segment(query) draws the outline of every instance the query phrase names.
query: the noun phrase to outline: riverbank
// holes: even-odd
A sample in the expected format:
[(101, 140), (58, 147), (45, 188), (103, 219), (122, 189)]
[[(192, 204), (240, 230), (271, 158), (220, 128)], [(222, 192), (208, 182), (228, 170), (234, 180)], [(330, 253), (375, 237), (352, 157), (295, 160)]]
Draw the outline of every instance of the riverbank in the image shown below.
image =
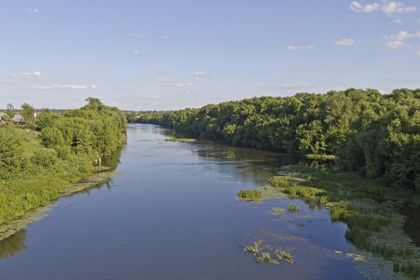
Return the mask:
[[(116, 166), (117, 162), (101, 163), (119, 151), (126, 141), (126, 132), (127, 124), (124, 114), (116, 108), (106, 106), (99, 99), (87, 98), (88, 104), (80, 109), (67, 111), (61, 114), (56, 114), (46, 110), (39, 113), (36, 117), (26, 118), (22, 124), (5, 123), (0, 129), (0, 226), (3, 230), (0, 233), (3, 237), (8, 235), (34, 217), (33, 213), (44, 207), (64, 195), (72, 193), (98, 183), (109, 175), (102, 174), (105, 169), (109, 170)], [(109, 169), (101, 166), (109, 165)]]
[(331, 221), (347, 223), (348, 229), (345, 237), (355, 245), (358, 249), (346, 253), (360, 255), (358, 265), (365, 275), (381, 275), (382, 279), (401, 279), (418, 277), (420, 273), (420, 250), (404, 231), (405, 217), (400, 213), (400, 209), (408, 203), (415, 203), (419, 199), (411, 194), (383, 186), (376, 181), (366, 179), (355, 174), (337, 172), (330, 169), (318, 169), (300, 166), (293, 166), (282, 171), (281, 176), (271, 178), (271, 185), (254, 190), (243, 190), (237, 195), (241, 199), (247, 201), (261, 201), (281, 198), (285, 194), (290, 198), (302, 199), (312, 207), (325, 207), (330, 209)]
[(24, 228), (31, 223), (35, 222), (41, 219), (46, 216), (48, 211), (58, 199), (65, 196), (69, 196), (81, 192), (86, 191), (97, 186), (102, 184), (110, 180), (114, 174), (113, 168), (102, 166), (104, 167), (96, 167), (93, 173), (88, 177), (79, 181), (78, 183), (73, 184), (63, 187), (62, 191), (57, 197), (53, 198), (49, 201), (38, 207), (31, 209), (23, 215), (15, 219), (0, 225), (0, 241), (5, 239), (11, 236)]

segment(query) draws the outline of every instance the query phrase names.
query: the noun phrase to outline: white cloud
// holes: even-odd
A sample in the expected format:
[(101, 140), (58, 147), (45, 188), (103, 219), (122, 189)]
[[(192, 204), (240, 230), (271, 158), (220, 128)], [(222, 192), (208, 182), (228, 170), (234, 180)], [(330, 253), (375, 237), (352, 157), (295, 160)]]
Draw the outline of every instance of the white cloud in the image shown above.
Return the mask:
[[(383, 5), (381, 5), (375, 2), (370, 4), (363, 5), (356, 1), (352, 1), (350, 8), (353, 12), (360, 13), (371, 13), (377, 11), (381, 9), (384, 14), (390, 17), (393, 17), (399, 14), (404, 14), (409, 13), (416, 12), (416, 7), (412, 6), (408, 6), (405, 4), (401, 2), (397, 1), (384, 1)], [(397, 23), (399, 23), (398, 20)]]
[(176, 87), (182, 88), (186, 87), (189, 87), (193, 85), (191, 82), (180, 82), (182, 83), (178, 83), (172, 84)]
[(191, 75), (192, 76), (194, 80), (201, 81), (199, 80), (204, 80), (207, 74), (206, 72), (202, 71), (194, 71), (196, 72), (192, 72)]
[(396, 49), (402, 48), (404, 46), (404, 42), (402, 41), (394, 40), (390, 40), (386, 42), (386, 46), (389, 48)]
[(27, 11), (32, 14), (36, 14), (40, 13), (40, 10), (37, 8), (28, 8)]
[(150, 95), (146, 96), (139, 96), (140, 99), (142, 99), (155, 100), (162, 99), (162, 96), (158, 95)]
[(417, 50), (416, 53), (416, 55), (420, 57), (420, 50)]
[(295, 51), (310, 50), (315, 49), (315, 47), (311, 45), (304, 46), (290, 45), (289, 45), (285, 47), (287, 48), (287, 49), (291, 51)]
[(176, 79), (172, 77), (168, 77), (164, 78), (158, 78), (155, 80), (161, 83), (173, 83), (177, 82), (177, 79)]
[(416, 12), (416, 7), (412, 6), (408, 6), (402, 3), (403, 2), (393, 1), (388, 1), (390, 2), (386, 2), (382, 7), (382, 12), (388, 16), (394, 16), (397, 14), (404, 14), (409, 13)]
[(169, 36), (165, 35), (164, 35), (160, 37), (162, 38), (161, 39), (165, 40), (169, 39)]
[(192, 72), (191, 75), (195, 77), (202, 77), (206, 76), (206, 73), (202, 71), (194, 71), (196, 72)]
[(36, 78), (40, 78), (41, 76), (41, 75), (40, 71), (34, 70), (36, 71), (29, 72), (25, 72), (20, 74), (20, 78), (21, 77), (29, 79)]
[(186, 82), (180, 81), (177, 79), (171, 77), (167, 77), (165, 78), (160, 78), (156, 79), (157, 82), (173, 87), (182, 88), (189, 87), (193, 85), (191, 82)]
[(96, 85), (92, 84), (93, 85), (86, 85), (68, 84), (56, 84), (52, 85), (44, 85), (46, 86), (35, 85), (34, 84), (33, 89), (42, 90), (65, 90), (67, 89), (72, 90), (76, 90), (81, 89), (79, 90), (92, 89), (96, 89)]
[(140, 52), (140, 50), (136, 49), (134, 49), (133, 52), (135, 54), (139, 54)]
[(380, 7), (380, 5), (379, 4), (375, 2), (375, 3), (363, 5), (356, 1), (352, 1), (350, 8), (353, 12), (360, 13), (370, 13), (375, 11), (379, 9)]
[(148, 34), (137, 34), (133, 32), (131, 32), (127, 34), (129, 35), (127, 36), (133, 37), (131, 38), (142, 39), (150, 37)]
[(355, 45), (356, 41), (355, 39), (351, 38), (343, 38), (335, 42), (336, 45), (341, 46), (351, 46)]
[(416, 32), (418, 33), (413, 34), (406, 31), (399, 31), (399, 32), (393, 35), (385, 36), (386, 45), (388, 48), (397, 49), (401, 48), (406, 46), (405, 42), (407, 39), (411, 39), (415, 37), (420, 37), (420, 31)]

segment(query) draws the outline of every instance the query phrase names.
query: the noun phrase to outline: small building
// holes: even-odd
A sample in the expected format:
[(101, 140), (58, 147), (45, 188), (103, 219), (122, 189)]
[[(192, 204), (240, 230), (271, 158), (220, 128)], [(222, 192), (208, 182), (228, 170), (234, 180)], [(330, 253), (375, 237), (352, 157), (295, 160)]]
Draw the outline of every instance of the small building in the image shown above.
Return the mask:
[(23, 115), (17, 114), (12, 118), (13, 123), (18, 124), (20, 124), (24, 122), (24, 120), (22, 116)]

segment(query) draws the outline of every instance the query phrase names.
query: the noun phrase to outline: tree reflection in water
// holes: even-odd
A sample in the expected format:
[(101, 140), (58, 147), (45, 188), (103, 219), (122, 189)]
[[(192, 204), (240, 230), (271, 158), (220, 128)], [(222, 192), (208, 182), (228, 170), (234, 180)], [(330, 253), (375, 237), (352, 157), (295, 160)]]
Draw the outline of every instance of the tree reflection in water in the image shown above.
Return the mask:
[(26, 247), (26, 243), (25, 245), (27, 234), (25, 229), (19, 231), (13, 235), (1, 241), (0, 242), (0, 259), (6, 259), (14, 256), (18, 254), (23, 251)]

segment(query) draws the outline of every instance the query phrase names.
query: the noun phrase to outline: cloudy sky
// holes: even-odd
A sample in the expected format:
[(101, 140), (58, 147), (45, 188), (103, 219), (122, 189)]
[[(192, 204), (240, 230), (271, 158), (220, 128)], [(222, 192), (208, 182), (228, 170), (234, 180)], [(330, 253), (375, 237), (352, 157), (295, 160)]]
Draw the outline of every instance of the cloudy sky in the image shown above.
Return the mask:
[(332, 89), (359, 88), (376, 88), (386, 93), (398, 87), (420, 88), (420, 0), (391, 1), (373, 0), (348, 1), (344, 0), (113, 0), (106, 1), (98, 0), (1, 0), (0, 16), (0, 108), (12, 103), (17, 107), (26, 101), (37, 107), (72, 108), (81, 106), (87, 96), (100, 97), (104, 102), (125, 109), (143, 110), (194, 107), (206, 104), (261, 95), (284, 96), (300, 92), (324, 92)]

